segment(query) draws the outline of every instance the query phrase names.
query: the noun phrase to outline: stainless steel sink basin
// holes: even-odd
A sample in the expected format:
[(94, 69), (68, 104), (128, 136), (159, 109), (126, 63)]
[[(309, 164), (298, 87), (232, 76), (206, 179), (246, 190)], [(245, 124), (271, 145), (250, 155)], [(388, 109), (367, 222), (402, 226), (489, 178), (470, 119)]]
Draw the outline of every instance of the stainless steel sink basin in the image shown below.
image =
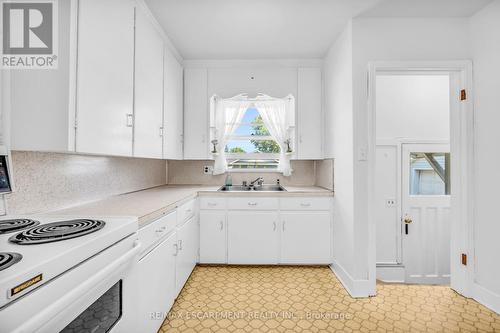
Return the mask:
[(276, 185), (267, 185), (263, 184), (265, 185), (249, 186), (238, 185), (228, 186), (223, 186), (217, 191), (239, 192), (255, 191), (262, 192), (275, 192), (286, 191), (286, 189), (280, 185), (274, 184)]
[(255, 186), (254, 185), (253, 190), (258, 191), (266, 191), (264, 192), (273, 191), (287, 191), (280, 185), (267, 185), (263, 184), (265, 185)]
[(250, 186), (236, 185), (232, 185), (234, 186), (223, 186), (217, 191), (251, 191), (252, 189), (252, 187)]

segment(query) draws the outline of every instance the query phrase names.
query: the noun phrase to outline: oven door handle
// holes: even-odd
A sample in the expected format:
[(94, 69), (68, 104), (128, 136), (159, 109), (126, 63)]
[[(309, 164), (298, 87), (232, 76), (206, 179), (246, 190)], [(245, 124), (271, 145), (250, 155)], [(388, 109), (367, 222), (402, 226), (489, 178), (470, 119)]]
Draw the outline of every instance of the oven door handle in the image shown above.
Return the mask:
[(76, 300), (84, 296), (88, 291), (90, 289), (104, 280), (111, 274), (116, 272), (120, 266), (126, 263), (138, 254), (141, 247), (141, 244), (139, 240), (135, 240), (133, 248), (127, 252), (122, 256), (77, 287), (65, 294), (66, 295), (53, 303), (28, 321), (23, 325), (19, 327), (11, 333), (34, 332), (41, 328), (40, 322), (44, 322), (47, 323), (52, 318), (52, 314), (61, 312), (62, 311)]

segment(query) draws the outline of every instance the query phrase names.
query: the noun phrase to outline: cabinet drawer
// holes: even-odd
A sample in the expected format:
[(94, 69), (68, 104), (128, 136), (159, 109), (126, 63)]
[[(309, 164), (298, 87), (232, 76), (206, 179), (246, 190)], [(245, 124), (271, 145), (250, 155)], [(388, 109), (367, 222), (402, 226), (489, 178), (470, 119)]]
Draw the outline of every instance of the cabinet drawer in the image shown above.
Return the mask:
[(226, 209), (226, 202), (225, 198), (219, 198), (201, 197), (200, 200), (200, 209), (203, 210), (222, 210)]
[(289, 198), (281, 198), (281, 210), (330, 210), (332, 205), (331, 198), (325, 197), (293, 197)]
[(195, 206), (196, 200), (192, 200), (178, 207), (177, 212), (178, 221), (178, 225), (180, 225), (190, 218), (194, 216), (195, 212)]
[(228, 209), (239, 210), (277, 210), (279, 207), (279, 202), (278, 198), (274, 198), (270, 197), (266, 198), (258, 197), (260, 198), (244, 197), (239, 198), (228, 198)]
[(151, 223), (143, 228), (139, 229), (138, 234), (139, 239), (142, 245), (142, 253), (146, 252), (152, 247), (161, 239), (175, 229), (177, 221), (176, 217), (177, 215), (175, 211), (164, 216)]

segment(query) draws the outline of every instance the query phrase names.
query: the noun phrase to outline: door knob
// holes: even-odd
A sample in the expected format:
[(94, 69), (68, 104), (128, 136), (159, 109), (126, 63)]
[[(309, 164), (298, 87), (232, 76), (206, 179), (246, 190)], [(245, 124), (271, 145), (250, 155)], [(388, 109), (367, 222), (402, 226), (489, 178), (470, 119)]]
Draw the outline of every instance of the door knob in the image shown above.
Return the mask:
[(410, 225), (413, 221), (411, 217), (407, 215), (406, 214), (403, 220), (403, 221), (405, 224), (405, 234), (408, 235), (409, 231), (409, 223)]

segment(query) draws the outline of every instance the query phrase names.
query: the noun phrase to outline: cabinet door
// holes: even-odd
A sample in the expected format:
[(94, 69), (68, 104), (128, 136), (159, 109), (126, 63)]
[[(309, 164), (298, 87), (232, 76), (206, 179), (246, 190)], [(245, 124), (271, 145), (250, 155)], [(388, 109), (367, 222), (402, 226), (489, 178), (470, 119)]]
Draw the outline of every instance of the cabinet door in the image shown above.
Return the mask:
[(140, 260), (138, 264), (138, 287), (140, 290), (138, 297), (137, 323), (140, 332), (149, 333), (157, 332), (162, 323), (162, 320), (151, 320), (151, 313), (167, 313), (173, 304), (176, 295), (175, 274), (176, 251), (175, 247), (177, 241), (176, 234), (174, 233)]
[(164, 52), (164, 99), (164, 158), (169, 159), (174, 159), (183, 160), (183, 73), (183, 69), (181, 65), (174, 56), (170, 50), (166, 48)]
[(209, 150), (208, 137), (208, 131), (209, 125), (208, 121), (209, 107), (209, 103), (207, 93), (207, 69), (197, 68), (186, 68), (184, 72), (184, 104), (184, 159), (207, 159)]
[(176, 274), (176, 292), (179, 293), (189, 277), (195, 266), (197, 261), (199, 243), (198, 222), (195, 216), (178, 229), (177, 235), (178, 243), (178, 249), (179, 249), (177, 257)]
[(162, 158), (163, 133), (163, 41), (161, 36), (141, 9), (137, 7), (136, 14), (135, 45), (135, 97), (134, 102), (135, 106), (134, 111), (134, 156), (140, 157), (157, 158)]
[(290, 264), (327, 264), (331, 263), (331, 212), (281, 212), (281, 219), (282, 236), (281, 241), (281, 263)]
[(297, 100), (298, 106), (298, 118), (297, 122), (298, 130), (298, 159), (323, 159), (322, 148), (322, 128), (323, 124), (322, 115), (322, 77), (320, 68), (299, 68), (298, 73), (298, 96)]
[(77, 152), (132, 156), (133, 77), (134, 57), (134, 3), (129, 0), (83, 0), (79, 2), (78, 17), (78, 62), (77, 85), (77, 115), (76, 148)]
[(200, 211), (200, 263), (213, 263), (222, 264), (227, 263), (226, 258), (226, 215), (224, 211)]
[(279, 236), (279, 230), (278, 226), (279, 220), (277, 212), (236, 211), (228, 212), (228, 264), (278, 264), (279, 250), (278, 244)]

